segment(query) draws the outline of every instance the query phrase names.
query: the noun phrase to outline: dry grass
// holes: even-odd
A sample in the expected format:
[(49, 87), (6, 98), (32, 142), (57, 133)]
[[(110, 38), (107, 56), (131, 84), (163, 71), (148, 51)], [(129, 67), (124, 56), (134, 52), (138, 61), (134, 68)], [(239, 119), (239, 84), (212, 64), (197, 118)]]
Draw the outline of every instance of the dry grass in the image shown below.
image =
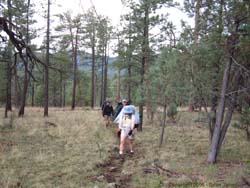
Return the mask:
[(160, 131), (159, 123), (149, 123), (144, 126), (143, 132), (138, 135), (138, 139), (142, 146), (145, 153), (145, 159), (140, 161), (140, 168), (151, 168), (156, 165), (168, 170), (174, 174), (170, 175), (170, 176), (163, 172), (158, 175), (152, 174), (146, 175), (140, 172), (135, 180), (135, 185), (139, 182), (145, 185), (141, 187), (198, 187), (202, 188), (211, 187), (244, 187), (242, 181), (242, 177), (247, 177), (250, 181), (250, 143), (246, 141), (246, 137), (243, 131), (230, 127), (223, 146), (218, 158), (218, 163), (214, 165), (210, 165), (206, 163), (206, 159), (207, 155), (209, 142), (208, 138), (208, 128), (204, 123), (196, 122), (200, 115), (199, 113), (195, 113), (181, 112), (178, 123), (174, 124), (167, 124), (164, 143), (161, 148), (157, 147), (159, 142)]
[[(92, 178), (95, 177), (101, 177), (102, 172), (95, 165), (105, 161), (118, 143), (111, 132), (117, 128), (108, 129), (104, 128), (101, 116), (99, 110), (79, 109), (72, 111), (68, 109), (50, 109), (50, 116), (47, 118), (43, 118), (43, 110), (39, 108), (27, 108), (25, 118), (17, 118), (15, 112), (10, 115), (10, 118), (5, 119), (1, 118), (0, 123), (0, 187), (32, 187), (43, 188), (58, 187), (62, 188), (75, 187), (93, 187), (100, 188), (105, 187), (109, 184), (104, 179)], [(182, 187), (198, 187), (202, 188), (219, 187), (243, 187), (241, 176), (250, 178), (250, 144), (246, 141), (244, 133), (240, 130), (230, 127), (227, 136), (216, 165), (210, 165), (206, 164), (206, 158), (208, 147), (208, 131), (206, 126), (196, 122), (198, 113), (192, 113), (182, 112), (177, 124), (173, 125), (168, 124), (166, 128), (164, 143), (161, 148), (158, 147), (160, 131), (159, 122), (150, 122), (145, 121), (143, 132), (137, 133), (136, 140), (136, 157), (130, 158), (126, 158), (121, 173), (126, 174), (133, 174), (130, 187), (141, 188)], [(145, 173), (145, 169), (156, 169), (157, 165), (164, 170)], [(3, 114), (3, 109), (1, 109), (0, 114)]]
[(8, 123), (11, 119), (1, 119), (1, 123), (0, 141), (2, 149), (0, 152), (0, 187), (17, 187), (20, 185), (24, 187), (92, 187), (92, 181), (89, 177), (98, 173), (94, 168), (96, 164), (104, 160), (108, 154), (108, 150), (114, 143), (111, 132), (105, 130), (100, 119), (100, 115), (99, 111), (80, 110), (70, 111), (64, 111), (50, 110), (50, 116), (47, 118), (43, 118), (42, 109), (27, 109), (25, 118), (16, 118), (15, 113), (11, 115), (13, 118), (13, 128), (9, 128)]

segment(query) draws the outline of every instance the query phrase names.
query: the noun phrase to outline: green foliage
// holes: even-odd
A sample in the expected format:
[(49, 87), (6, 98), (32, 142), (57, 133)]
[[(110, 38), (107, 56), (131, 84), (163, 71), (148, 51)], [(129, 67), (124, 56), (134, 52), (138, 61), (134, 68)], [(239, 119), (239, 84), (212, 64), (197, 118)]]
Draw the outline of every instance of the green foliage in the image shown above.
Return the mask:
[(250, 107), (245, 107), (247, 108), (244, 108), (241, 115), (240, 122), (242, 124), (249, 125), (250, 127)]
[(167, 116), (172, 119), (175, 119), (175, 117), (177, 114), (178, 113), (176, 104), (172, 102), (171, 104), (170, 102), (170, 104), (167, 111)]
[(35, 102), (35, 105), (39, 106), (43, 106), (43, 99), (44, 93), (44, 89), (42, 85), (37, 85), (35, 88), (36, 93), (35, 94), (35, 100), (34, 98)]
[(250, 107), (245, 107), (242, 112), (241, 116), (240, 117), (240, 128), (244, 129), (245, 130), (247, 135), (247, 139), (250, 140)]
[(188, 96), (188, 83), (187, 79), (183, 79), (186, 75), (184, 62), (180, 58), (181, 53), (177, 50), (172, 50), (165, 48), (162, 52), (156, 61), (150, 68), (147, 78), (150, 82), (150, 86), (147, 91), (151, 93), (151, 100), (158, 104), (170, 103), (183, 104), (186, 100)]

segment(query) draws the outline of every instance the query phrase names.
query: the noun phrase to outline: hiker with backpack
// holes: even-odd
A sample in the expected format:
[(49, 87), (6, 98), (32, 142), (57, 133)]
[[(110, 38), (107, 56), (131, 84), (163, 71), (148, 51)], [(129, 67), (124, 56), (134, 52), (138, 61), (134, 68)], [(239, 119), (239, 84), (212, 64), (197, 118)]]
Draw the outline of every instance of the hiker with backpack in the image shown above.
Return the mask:
[(102, 114), (104, 118), (105, 126), (108, 127), (110, 125), (111, 117), (112, 116), (114, 115), (114, 111), (110, 101), (106, 101), (106, 103), (103, 107)]
[(122, 99), (122, 101), (118, 103), (118, 104), (115, 111), (114, 119), (118, 118), (117, 117), (120, 113), (124, 106), (126, 106), (128, 102), (126, 99)]
[(135, 115), (135, 107), (132, 105), (128, 105), (130, 106), (124, 106), (121, 112), (121, 115), (118, 122), (119, 129), (118, 130), (118, 134), (120, 137), (120, 144), (119, 149), (120, 147), (119, 154), (122, 155), (123, 153), (125, 144), (127, 137), (129, 141), (129, 143), (130, 153), (133, 154), (134, 152), (134, 151), (133, 147), (134, 143), (135, 125), (137, 122)]

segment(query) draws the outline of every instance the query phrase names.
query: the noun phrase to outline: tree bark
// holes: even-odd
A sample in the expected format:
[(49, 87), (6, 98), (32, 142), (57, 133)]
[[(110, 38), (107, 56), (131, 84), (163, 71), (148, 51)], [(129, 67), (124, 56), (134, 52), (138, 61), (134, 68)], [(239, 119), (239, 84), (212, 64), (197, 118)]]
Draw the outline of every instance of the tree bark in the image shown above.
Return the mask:
[(49, 91), (49, 67), (48, 69), (50, 62), (50, 57), (49, 53), (50, 47), (50, 0), (48, 0), (47, 15), (47, 30), (46, 37), (47, 35), (46, 48), (46, 66), (44, 68), (44, 117), (47, 117), (48, 115)]
[(145, 90), (144, 87), (145, 78), (146, 68), (148, 67), (148, 63), (149, 45), (149, 9), (150, 7), (149, 2), (146, 2), (144, 10), (145, 14), (144, 19), (143, 39), (142, 48), (142, 53), (141, 70), (141, 74), (140, 72), (141, 80), (140, 78), (141, 92), (140, 90), (141, 100), (139, 106), (140, 119), (140, 123), (138, 129), (138, 131), (142, 131), (143, 121), (143, 112), (145, 96), (144, 95)]
[[(230, 98), (230, 105), (228, 107), (227, 113), (225, 117), (225, 120), (222, 127), (221, 132), (218, 148), (219, 151), (220, 149), (222, 144), (225, 137), (226, 133), (231, 121), (234, 110), (236, 105), (238, 94), (237, 92), (234, 92)], [(239, 68), (235, 74), (234, 80), (233, 87), (232, 91), (238, 91), (240, 82), (240, 70)]]
[[(232, 34), (228, 39), (228, 45), (230, 46), (229, 55), (230, 57), (228, 62), (224, 70), (223, 79), (220, 97), (218, 105), (216, 112), (216, 119), (212, 138), (209, 149), (207, 161), (210, 163), (215, 163), (216, 161), (217, 156), (219, 152), (220, 146), (220, 138), (221, 140), (221, 144), (224, 138), (223, 137), (221, 138), (222, 129), (223, 129), (223, 124), (222, 126), (224, 116), (225, 106), (226, 93), (229, 81), (231, 67), (232, 65), (235, 52), (236, 45), (238, 41), (237, 30), (238, 32), (239, 22), (236, 21), (236, 28), (235, 33)], [(229, 111), (228, 117), (227, 117), (226, 121), (230, 121), (224, 125), (226, 126), (229, 125), (231, 119), (229, 114), (232, 113), (233, 109), (231, 109), (231, 112)], [(224, 128), (225, 133), (222, 134), (226, 134), (227, 127)]]
[(196, 0), (195, 11), (195, 21), (194, 36), (194, 42), (196, 46), (198, 43), (199, 38), (200, 26), (200, 12), (201, 4), (201, 0)]
[[(219, 93), (218, 88), (218, 76), (212, 80), (212, 91), (211, 108), (211, 115), (209, 119), (209, 126), (210, 142), (211, 144), (213, 132), (215, 124), (216, 118), (215, 119), (216, 110), (218, 102), (218, 97)], [(217, 46), (220, 46), (221, 42), (221, 38), (223, 30), (223, 12), (224, 0), (220, 0), (219, 18), (218, 30), (219, 36), (217, 43)], [(221, 57), (218, 57), (218, 59), (214, 66), (214, 70), (217, 76), (218, 74), (219, 76), (220, 69)]]
[(132, 57), (131, 50), (132, 46), (131, 48), (131, 40), (132, 36), (131, 27), (131, 18), (129, 21), (129, 42), (128, 46), (129, 44), (128, 64), (128, 100), (131, 101), (131, 89), (132, 91), (131, 86), (132, 88), (131, 79), (132, 74), (131, 70), (132, 68), (131, 63), (132, 63), (131, 61)]
[[(198, 47), (199, 40), (200, 26), (200, 12), (201, 4), (201, 0), (196, 0), (195, 11), (195, 18), (194, 39), (194, 43), (195, 47)], [(190, 89), (189, 100), (189, 105), (188, 110), (189, 112), (193, 112), (195, 108), (194, 105), (195, 102), (194, 97), (194, 93), (193, 88)], [(194, 63), (196, 62), (191, 62), (191, 74), (190, 85), (193, 86), (194, 84), (194, 80), (193, 75), (195, 74), (194, 67), (195, 66)]]
[(92, 48), (92, 78), (91, 93), (91, 107), (94, 108), (96, 101), (95, 102), (96, 96), (95, 98), (96, 93), (95, 95), (96, 91), (95, 93), (96, 87), (95, 71), (95, 64), (96, 60), (95, 55), (95, 30), (93, 33), (92, 45), (91, 50)]
[(31, 106), (34, 107), (34, 103), (35, 89), (35, 84), (33, 80), (32, 84), (31, 88), (32, 87), (31, 91), (32, 89), (31, 96)]
[(74, 55), (74, 60), (73, 73), (74, 77), (73, 80), (73, 84), (72, 99), (72, 103), (71, 107), (73, 111), (75, 107), (76, 88), (77, 80), (77, 57), (78, 41), (78, 27), (77, 29), (75, 38), (75, 42), (74, 53), (73, 51)]
[(27, 62), (23, 63), (25, 64), (24, 81), (23, 86), (23, 91), (22, 95), (20, 108), (19, 111), (19, 117), (23, 116), (24, 115), (24, 111), (26, 102), (26, 95), (28, 87), (28, 81), (29, 83), (28, 79), (29, 81), (28, 76), (28, 66)]
[[(26, 103), (26, 98), (29, 82), (30, 79), (28, 73), (29, 62), (28, 55), (26, 52), (26, 56), (25, 60), (26, 59), (24, 63), (25, 67), (24, 77), (23, 90), (21, 102), (21, 105), (19, 111), (19, 117), (23, 116), (24, 114), (25, 107)], [(28, 46), (29, 42), (29, 14), (30, 0), (28, 0), (27, 8), (26, 23), (27, 21), (26, 26), (26, 43)]]
[(216, 113), (216, 120), (212, 138), (211, 143), (209, 149), (207, 161), (210, 163), (214, 163), (216, 162), (216, 158), (218, 151), (218, 147), (220, 136), (221, 130), (221, 126), (223, 121), (225, 106), (225, 99), (227, 88), (230, 72), (232, 61), (230, 60), (227, 64), (225, 70), (224, 69), (223, 81), (222, 86), (221, 93), (218, 106)]
[(14, 66), (13, 69), (13, 78), (14, 84), (13, 82), (14, 86), (14, 95), (15, 105), (17, 109), (20, 105), (20, 99), (18, 87), (18, 79), (16, 66)]
[(65, 107), (66, 103), (66, 84), (64, 80), (63, 87), (63, 107)]
[(107, 48), (107, 41), (105, 41), (104, 54), (104, 85), (103, 100), (106, 101), (107, 99), (107, 95), (108, 79), (107, 80), (108, 73), (108, 63)]
[[(104, 55), (103, 53), (101, 64), (101, 89), (100, 93), (101, 92), (100, 101), (100, 105), (101, 107), (104, 102), (104, 72), (105, 60)], [(102, 49), (103, 51), (104, 53), (104, 49)]]
[[(8, 60), (6, 70), (6, 77), (7, 75), (6, 84), (6, 100), (5, 113), (5, 117), (9, 116), (8, 115), (8, 111), (12, 111), (12, 104), (11, 97), (12, 99), (11, 88), (12, 72), (11, 68), (12, 64), (12, 46), (10, 40), (8, 43)], [(12, 23), (12, 11), (11, 0), (7, 0), (8, 12), (8, 18), (10, 23)], [(9, 24), (9, 29), (12, 30), (12, 26), (13, 25)]]
[(59, 105), (62, 109), (63, 105), (63, 79), (62, 72), (60, 72), (60, 91), (58, 92), (60, 92), (59, 96), (60, 94), (59, 99)]
[(163, 102), (165, 102), (164, 105), (163, 118), (162, 122), (161, 131), (160, 142), (159, 147), (161, 147), (163, 142), (164, 135), (166, 124), (167, 110), (166, 100)]
[(121, 88), (120, 83), (120, 76), (121, 70), (122, 69), (118, 68), (117, 82), (117, 88), (116, 101), (119, 102), (120, 98), (120, 86)]

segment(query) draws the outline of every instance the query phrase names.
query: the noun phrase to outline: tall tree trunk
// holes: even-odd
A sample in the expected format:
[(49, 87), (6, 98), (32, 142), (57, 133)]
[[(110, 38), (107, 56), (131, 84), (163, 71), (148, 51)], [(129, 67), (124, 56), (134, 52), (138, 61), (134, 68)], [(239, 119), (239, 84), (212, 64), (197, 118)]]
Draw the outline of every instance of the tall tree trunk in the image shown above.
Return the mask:
[(129, 21), (129, 42), (128, 46), (129, 44), (128, 64), (128, 100), (131, 101), (131, 86), (132, 88), (131, 79), (132, 74), (131, 71), (132, 68), (131, 63), (132, 57), (131, 50), (132, 52), (131, 47), (132, 49), (131, 44), (132, 35), (131, 26), (131, 18)]
[(140, 122), (138, 129), (140, 131), (142, 131), (143, 120), (143, 116), (144, 100), (144, 79), (145, 67), (145, 63), (143, 58), (142, 61), (141, 73), (140, 77), (141, 75), (140, 86), (141, 84), (140, 92), (141, 102), (140, 100), (139, 106)]
[[(6, 80), (6, 100), (5, 113), (5, 117), (9, 116), (8, 115), (8, 111), (11, 111), (12, 109), (12, 104), (11, 97), (12, 99), (11, 88), (12, 72), (11, 68), (12, 64), (12, 46), (10, 40), (8, 43), (8, 60), (6, 70), (6, 75), (7, 79)], [(7, 2), (8, 12), (7, 12), (10, 23), (12, 23), (12, 11), (11, 0), (7, 0)], [(13, 25), (9, 24), (9, 30), (12, 30), (12, 26)]]
[(32, 89), (31, 96), (31, 106), (34, 107), (34, 103), (35, 89), (35, 84), (33, 80), (31, 86), (32, 87), (31, 91)]
[(216, 113), (216, 120), (214, 129), (211, 143), (209, 148), (208, 157), (207, 161), (210, 163), (214, 163), (216, 162), (216, 158), (218, 151), (218, 147), (220, 136), (221, 130), (221, 126), (223, 121), (225, 106), (225, 99), (227, 88), (230, 72), (232, 61), (230, 60), (227, 64), (225, 70), (224, 69), (223, 81), (221, 91), (221, 93), (218, 106)]
[(6, 86), (6, 100), (5, 113), (5, 117), (9, 116), (8, 115), (8, 111), (12, 111), (11, 93), (11, 61), (10, 59), (7, 63), (7, 69), (6, 73), (7, 77)]
[[(195, 18), (194, 39), (194, 43), (195, 47), (198, 47), (199, 40), (200, 26), (200, 16), (201, 0), (196, 0), (195, 11)], [(194, 89), (193, 91), (194, 85), (194, 76), (193, 76), (195, 73), (194, 69), (195, 67), (193, 60), (191, 63), (191, 74), (190, 85), (191, 87), (189, 95), (189, 104), (188, 111), (190, 112), (194, 111), (194, 101), (195, 103), (194, 96)]]
[(63, 79), (62, 72), (60, 72), (60, 91), (58, 92), (60, 92), (59, 96), (60, 94), (59, 99), (59, 105), (62, 109), (63, 103)]
[(49, 67), (48, 69), (50, 62), (49, 63), (50, 59), (49, 53), (50, 47), (50, 0), (48, 0), (47, 17), (47, 30), (46, 37), (47, 35), (46, 48), (46, 66), (44, 68), (44, 115), (45, 117), (48, 116), (49, 94)]
[(145, 95), (144, 97), (145, 88), (144, 87), (146, 69), (148, 66), (149, 45), (149, 8), (149, 2), (146, 2), (145, 8), (144, 10), (145, 14), (144, 19), (143, 40), (142, 47), (142, 53), (141, 70), (140, 74), (141, 78), (140, 81), (141, 89), (140, 94), (141, 100), (139, 106), (140, 119), (140, 123), (138, 129), (140, 131), (142, 131), (143, 119), (143, 111), (145, 100)]
[(13, 74), (14, 84), (13, 82), (14, 86), (14, 95), (15, 105), (17, 109), (20, 105), (20, 99), (18, 87), (18, 79), (16, 66), (14, 66), (13, 69)]
[(163, 119), (162, 120), (161, 131), (160, 142), (159, 147), (161, 147), (163, 142), (164, 135), (166, 124), (167, 110), (166, 100), (165, 98), (164, 104)]
[[(131, 92), (132, 90), (131, 87), (132, 89), (131, 84), (132, 86), (131, 81), (131, 75), (132, 77), (131, 68), (131, 63), (129, 63), (128, 68), (128, 100), (131, 101)], [(130, 59), (129, 61), (131, 61)]]
[(122, 69), (118, 68), (117, 82), (117, 90), (116, 94), (117, 92), (116, 97), (116, 101), (119, 102), (121, 96), (120, 95), (120, 86), (121, 88), (120, 81), (121, 83), (120, 78), (121, 70)]
[(74, 55), (74, 66), (73, 75), (74, 73), (73, 84), (72, 99), (72, 105), (71, 107), (73, 111), (75, 107), (76, 88), (77, 80), (77, 58), (78, 42), (78, 30), (77, 28), (75, 39)]
[(100, 93), (101, 92), (100, 101), (100, 105), (101, 107), (104, 101), (104, 71), (105, 61), (104, 52), (103, 54), (101, 64), (101, 89)]
[[(21, 104), (19, 111), (19, 117), (24, 115), (24, 113), (26, 102), (26, 97), (29, 83), (30, 77), (29, 79), (28, 71), (29, 63), (28, 54), (26, 54), (25, 62), (26, 61), (24, 64), (25, 66), (24, 81), (23, 86), (23, 90)], [(29, 14), (30, 0), (28, 0), (27, 8), (26, 23), (27, 21), (26, 26), (26, 44), (28, 45), (30, 41), (29, 36)]]
[[(226, 93), (229, 80), (230, 73), (231, 67), (235, 53), (235, 50), (238, 39), (237, 33), (239, 25), (239, 23), (236, 19), (235, 23), (236, 25), (235, 33), (234, 33), (229, 37), (228, 44), (231, 47), (229, 53), (230, 58), (224, 70), (223, 80), (222, 84), (221, 93), (218, 106), (216, 112), (216, 119), (213, 134), (208, 153), (208, 156), (207, 161), (210, 163), (215, 163), (216, 161), (217, 156), (219, 152), (220, 146), (220, 139), (222, 144), (223, 138), (222, 139), (221, 136), (223, 125), (222, 126), (224, 116), (225, 106)], [(225, 121), (229, 121), (225, 126), (229, 125), (231, 119), (230, 115), (230, 113)], [(226, 127), (225, 132), (227, 129)], [(226, 134), (226, 131), (225, 133), (222, 134)]]
[(95, 102), (96, 96), (95, 98), (96, 93), (95, 95), (96, 92), (95, 89), (96, 91), (96, 86), (95, 71), (95, 64), (96, 60), (95, 55), (95, 31), (93, 34), (92, 48), (91, 46), (92, 52), (92, 77), (91, 92), (91, 107), (94, 108), (96, 101)]
[(66, 103), (66, 84), (64, 80), (63, 85), (63, 107), (65, 107)]
[[(210, 141), (211, 143), (214, 128), (216, 119), (215, 117), (217, 104), (218, 104), (218, 92), (219, 94), (218, 87), (218, 76), (217, 76), (212, 80), (212, 91), (211, 108), (211, 115), (209, 118), (209, 127)], [(219, 17), (218, 27), (219, 25), (218, 29), (219, 39), (218, 37), (217, 45), (218, 47), (221, 43), (221, 38), (223, 30), (223, 12), (224, 0), (220, 0), (220, 5), (219, 14), (218, 19)], [(214, 66), (214, 70), (216, 74), (216, 75), (219, 75), (220, 71), (220, 69), (221, 57), (218, 57), (218, 59), (215, 65)]]
[(195, 21), (194, 36), (194, 42), (196, 46), (198, 43), (199, 38), (200, 26), (200, 12), (201, 4), (201, 0), (196, 0), (195, 11)]
[(107, 77), (108, 71), (108, 64), (107, 49), (107, 41), (105, 42), (104, 53), (104, 60), (105, 58), (104, 63), (104, 89), (103, 96), (103, 100), (106, 101), (107, 97), (107, 93), (108, 81)]
[(28, 87), (28, 81), (29, 83), (28, 78), (28, 66), (27, 61), (23, 64), (25, 64), (24, 81), (23, 86), (23, 91), (21, 101), (21, 105), (19, 111), (19, 117), (23, 116), (24, 115), (24, 111), (26, 102), (26, 95)]
[(234, 92), (230, 98), (230, 105), (228, 106), (227, 113), (225, 117), (225, 121), (223, 122), (223, 126), (222, 126), (220, 138), (218, 148), (219, 151), (220, 149), (222, 144), (225, 137), (226, 133), (231, 121), (234, 109), (236, 105), (238, 94), (236, 91), (238, 91), (240, 82), (240, 77), (241, 72), (239, 68), (235, 74), (233, 86), (232, 92), (233, 90)]

